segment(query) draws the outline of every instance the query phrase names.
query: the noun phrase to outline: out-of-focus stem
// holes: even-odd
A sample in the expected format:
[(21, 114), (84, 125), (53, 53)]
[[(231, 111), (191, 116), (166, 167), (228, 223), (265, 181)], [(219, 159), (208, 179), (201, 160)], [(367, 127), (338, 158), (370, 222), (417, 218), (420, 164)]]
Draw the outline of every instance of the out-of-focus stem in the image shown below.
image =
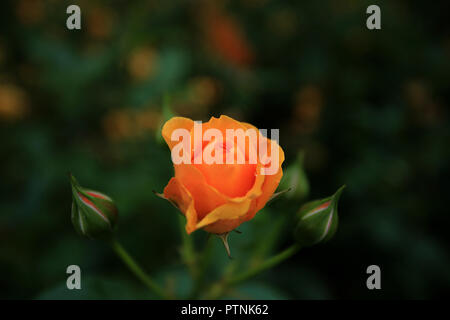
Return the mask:
[(188, 298), (191, 299), (196, 299), (201, 291), (204, 284), (206, 270), (210, 261), (211, 256), (211, 252), (213, 241), (212, 237), (209, 235), (202, 251), (199, 257), (197, 266), (198, 268), (198, 275), (195, 281), (191, 292)]
[(235, 285), (248, 279), (260, 273), (277, 265), (285, 260), (289, 258), (299, 251), (301, 247), (299, 244), (295, 244), (290, 247), (270, 258), (258, 265), (253, 267), (242, 273), (230, 278), (227, 282), (228, 285)]
[(197, 257), (194, 248), (192, 237), (186, 233), (185, 227), (185, 219), (181, 214), (179, 217), (180, 233), (181, 231), (182, 242), (181, 255), (182, 259), (187, 266), (192, 277), (195, 283), (199, 275), (199, 271), (197, 267)]
[(235, 276), (227, 277), (215, 284), (211, 287), (209, 292), (206, 296), (207, 299), (217, 299), (221, 297), (226, 290), (230, 287), (238, 284), (260, 273), (277, 265), (296, 254), (301, 248), (300, 244), (295, 244), (272, 257), (257, 265)]
[(110, 243), (111, 243), (112, 248), (118, 256), (135, 276), (140, 280), (154, 293), (161, 299), (167, 299), (169, 298), (161, 287), (155, 283), (151, 277), (147, 275), (135, 260), (130, 256), (126, 250), (117, 240), (113, 239)]

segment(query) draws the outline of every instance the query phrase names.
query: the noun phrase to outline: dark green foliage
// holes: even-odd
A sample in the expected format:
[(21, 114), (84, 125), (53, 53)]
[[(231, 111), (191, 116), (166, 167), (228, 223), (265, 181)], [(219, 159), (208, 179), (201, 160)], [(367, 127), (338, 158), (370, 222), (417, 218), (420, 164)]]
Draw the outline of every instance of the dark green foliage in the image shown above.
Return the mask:
[[(348, 185), (339, 202), (339, 227), (332, 241), (303, 250), (293, 258), (225, 295), (234, 298), (440, 298), (450, 287), (449, 225), (448, 194), (450, 148), (449, 103), (450, 48), (447, 1), (378, 1), (382, 11), (382, 30), (370, 31), (365, 28), (366, 8), (373, 1), (228, 1), (216, 7), (221, 16), (232, 17), (253, 56), (248, 62), (236, 62), (212, 47), (205, 34), (218, 26), (205, 24), (206, 1), (77, 1), (82, 11), (82, 31), (67, 31), (65, 9), (72, 1), (0, 1), (0, 150), (0, 298), (153, 298), (103, 243), (80, 238), (71, 226), (71, 190), (66, 175), (70, 171), (88, 187), (106, 193), (114, 199), (120, 214), (117, 234), (125, 246), (158, 281), (169, 286), (182, 297), (188, 294), (191, 283), (177, 252), (181, 243), (177, 210), (151, 192), (161, 192), (172, 175), (169, 150), (156, 135), (165, 94), (170, 97), (171, 112), (203, 121), (223, 113), (261, 128), (280, 128), (280, 143), (286, 154), (285, 168), (295, 161), (299, 151), (304, 151), (304, 167), (310, 186), (309, 199), (319, 199), (333, 193), (340, 185)], [(229, 239), (234, 259), (230, 262), (218, 239), (213, 239), (210, 263), (205, 267), (206, 283), (218, 279), (223, 271), (261, 262), (262, 258), (291, 244), (295, 214), (303, 203), (280, 198), (239, 228), (242, 234), (231, 233)], [(67, 266), (73, 264), (81, 266), (85, 291), (80, 293), (64, 290)], [(383, 290), (375, 292), (365, 289), (366, 268), (373, 263), (381, 266)], [(198, 251), (204, 247), (207, 234), (199, 230), (193, 235)]]

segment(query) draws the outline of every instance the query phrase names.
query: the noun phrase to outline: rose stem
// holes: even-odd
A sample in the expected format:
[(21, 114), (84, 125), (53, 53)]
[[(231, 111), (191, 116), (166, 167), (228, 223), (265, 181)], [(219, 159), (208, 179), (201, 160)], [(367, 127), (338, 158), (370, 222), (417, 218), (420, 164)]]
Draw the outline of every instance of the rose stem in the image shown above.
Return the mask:
[(143, 270), (138, 264), (128, 253), (124, 247), (115, 239), (110, 242), (112, 247), (112, 248), (118, 256), (134, 275), (139, 279), (154, 293), (161, 299), (168, 299), (169, 297), (165, 294), (164, 290), (153, 281)]
[(251, 268), (244, 272), (228, 279), (226, 278), (212, 287), (210, 292), (207, 296), (208, 299), (216, 299), (220, 297), (226, 289), (230, 286), (236, 285), (258, 274), (279, 264), (285, 260), (289, 258), (298, 252), (301, 248), (300, 244), (295, 244), (272, 257), (268, 259), (262, 263), (256, 266)]
[(262, 263), (234, 277), (230, 277), (232, 278), (227, 281), (227, 284), (231, 285), (235, 285), (248, 279), (260, 273), (261, 272), (271, 268), (277, 265), (285, 260), (289, 258), (299, 251), (301, 247), (299, 244), (294, 244), (288, 248), (272, 257), (268, 259)]
[(199, 264), (198, 269), (199, 267), (198, 277), (195, 282), (191, 292), (189, 296), (189, 299), (195, 299), (198, 295), (199, 294), (204, 282), (205, 278), (205, 273), (211, 258), (212, 248), (213, 241), (211, 234), (208, 234), (208, 236), (205, 243), (201, 254), (200, 255)]
[(197, 266), (197, 258), (194, 249), (193, 241), (191, 236), (186, 233), (185, 226), (185, 219), (183, 215), (179, 215), (179, 222), (182, 241), (181, 257), (186, 264), (193, 279), (196, 283), (198, 280), (199, 274)]

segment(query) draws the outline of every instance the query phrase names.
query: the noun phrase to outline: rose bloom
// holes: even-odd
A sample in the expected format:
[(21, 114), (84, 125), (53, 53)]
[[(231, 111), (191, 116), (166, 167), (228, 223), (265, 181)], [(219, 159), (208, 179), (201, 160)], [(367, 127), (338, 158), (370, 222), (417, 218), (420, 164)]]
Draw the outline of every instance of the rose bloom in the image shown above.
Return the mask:
[[(189, 234), (196, 230), (201, 228), (210, 233), (221, 234), (231, 231), (244, 222), (252, 219), (258, 211), (262, 209), (275, 191), (283, 175), (281, 165), (284, 160), (284, 153), (277, 143), (275, 149), (279, 154), (279, 167), (274, 175), (261, 175), (261, 167), (270, 167), (270, 163), (263, 165), (257, 152), (257, 163), (250, 163), (248, 155), (251, 147), (258, 151), (259, 139), (265, 139), (260, 143), (267, 143), (267, 156), (271, 157), (271, 140), (263, 137), (255, 127), (247, 123), (240, 122), (223, 115), (219, 118), (212, 117), (207, 123), (201, 124), (203, 133), (210, 127), (222, 131), (223, 145), (219, 150), (216, 145), (214, 149), (223, 151), (223, 164), (194, 163), (194, 158), (197, 153), (194, 150), (194, 123), (191, 119), (180, 117), (173, 117), (165, 123), (162, 129), (162, 135), (171, 150), (180, 142), (171, 140), (172, 132), (177, 129), (185, 129), (190, 132), (191, 144), (191, 163), (174, 164), (175, 175), (164, 189), (164, 197), (177, 206), (187, 219), (186, 230)], [(237, 143), (231, 149), (226, 139), (226, 129), (256, 130), (257, 141), (252, 141), (246, 137), (244, 151)], [(226, 152), (244, 152), (245, 163), (238, 164), (236, 160), (231, 164), (226, 163)], [(210, 142), (202, 140), (201, 148), (205, 149)]]

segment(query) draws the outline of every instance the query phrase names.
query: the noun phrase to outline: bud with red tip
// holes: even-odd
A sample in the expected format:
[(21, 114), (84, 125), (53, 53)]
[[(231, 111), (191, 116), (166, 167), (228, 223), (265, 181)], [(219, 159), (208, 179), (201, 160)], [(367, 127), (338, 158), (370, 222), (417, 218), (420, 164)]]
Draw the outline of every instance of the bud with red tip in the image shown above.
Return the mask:
[(117, 222), (118, 215), (118, 211), (112, 199), (106, 195), (97, 191), (89, 190), (81, 187), (78, 183), (74, 176), (70, 174), (70, 178), (72, 189), (72, 194), (73, 198), (71, 218), (74, 226), (77, 232), (82, 235), (91, 238), (105, 238), (111, 235)]
[(319, 200), (314, 201), (307, 203), (301, 207), (297, 215), (298, 221), (294, 234), (297, 241), (299, 243), (303, 246), (309, 246), (326, 241), (333, 237), (337, 229), (338, 223), (338, 216), (337, 207), (339, 198), (345, 186), (341, 186), (333, 196)]

